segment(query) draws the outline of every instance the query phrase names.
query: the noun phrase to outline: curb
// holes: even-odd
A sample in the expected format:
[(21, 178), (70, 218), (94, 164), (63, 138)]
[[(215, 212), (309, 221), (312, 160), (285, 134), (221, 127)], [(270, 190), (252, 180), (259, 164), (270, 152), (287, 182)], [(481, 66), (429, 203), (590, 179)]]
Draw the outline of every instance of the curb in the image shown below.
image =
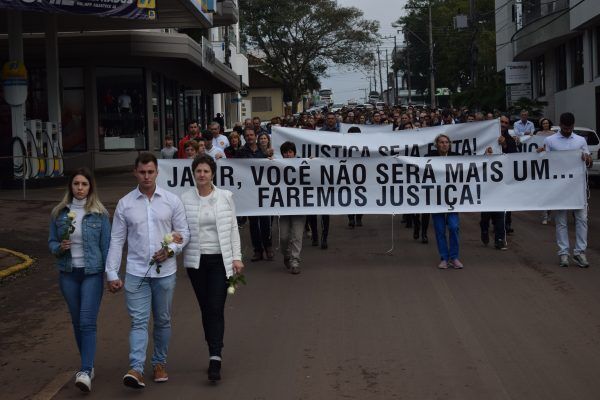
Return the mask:
[(0, 280), (1, 280), (15, 273), (26, 269), (33, 264), (34, 260), (25, 254), (8, 249), (4, 248), (0, 248), (0, 252), (1, 251), (8, 253), (23, 260), (24, 261), (20, 263), (1, 270), (0, 271)]

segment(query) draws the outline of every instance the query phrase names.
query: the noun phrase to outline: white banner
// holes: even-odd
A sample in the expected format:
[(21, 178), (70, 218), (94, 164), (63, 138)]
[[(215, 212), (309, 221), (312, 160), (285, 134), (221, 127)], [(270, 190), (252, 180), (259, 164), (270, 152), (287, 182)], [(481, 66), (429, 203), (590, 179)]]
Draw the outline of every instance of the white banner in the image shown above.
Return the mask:
[(361, 133), (341, 133), (322, 131), (316, 131), (292, 128), (273, 127), (272, 143), (275, 153), (279, 154), (281, 144), (287, 141), (295, 143), (298, 156), (302, 158), (322, 157), (337, 158), (349, 158), (358, 157), (362, 158), (388, 156), (405, 156), (420, 157), (435, 149), (434, 140), (441, 133), (448, 135), (451, 141), (451, 150), (461, 155), (484, 155), (486, 147), (491, 147), (496, 152), (501, 152), (497, 140), (500, 134), (499, 120), (491, 120), (471, 123), (444, 125), (410, 130), (392, 131), (391, 125), (354, 125), (342, 124), (342, 129), (347, 129), (351, 126), (356, 126), (361, 129)]
[[(217, 162), (216, 185), (233, 192), (238, 215), (377, 214), (434, 213), (452, 211), (463, 212), (568, 209), (584, 208), (585, 201), (585, 168), (578, 151), (562, 152), (528, 153), (484, 156), (424, 157), (403, 157), (335, 159), (326, 158), (310, 159), (222, 159)], [(164, 160), (160, 159), (158, 185), (179, 195), (195, 186), (190, 160)]]

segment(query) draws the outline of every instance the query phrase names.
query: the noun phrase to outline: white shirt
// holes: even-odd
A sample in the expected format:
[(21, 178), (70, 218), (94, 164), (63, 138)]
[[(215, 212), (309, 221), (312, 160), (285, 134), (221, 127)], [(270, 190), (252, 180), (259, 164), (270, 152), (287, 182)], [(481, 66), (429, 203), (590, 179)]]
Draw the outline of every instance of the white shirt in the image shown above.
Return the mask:
[(580, 150), (584, 153), (589, 155), (590, 153), (587, 144), (586, 139), (578, 135), (573, 133), (568, 137), (564, 137), (559, 130), (558, 132), (544, 139), (544, 144), (546, 151), (578, 150)]
[(221, 158), (225, 158), (225, 156), (223, 152), (220, 148), (213, 146), (209, 151), (208, 149), (204, 152), (208, 155), (215, 160), (217, 159), (217, 155), (220, 154), (221, 154)]
[(215, 191), (213, 190), (207, 197), (199, 196), (200, 202), (199, 215), (198, 213), (199, 223), (200, 248), (201, 254), (221, 254), (221, 250), (218, 238), (218, 233), (216, 223), (216, 202)]
[(526, 134), (530, 135), (534, 133), (535, 129), (534, 124), (530, 121), (527, 120), (524, 124), (521, 120), (519, 120), (514, 123), (513, 128), (515, 137), (516, 136), (522, 136)]
[(106, 265), (107, 281), (117, 280), (121, 261), (123, 247), (126, 239), (128, 246), (126, 272), (135, 276), (157, 278), (168, 276), (176, 272), (176, 260), (173, 256), (161, 263), (161, 271), (159, 275), (156, 271), (156, 263), (149, 269), (149, 264), (154, 253), (159, 250), (164, 237), (167, 233), (176, 232), (180, 233), (183, 238), (183, 244), (170, 243), (169, 247), (178, 255), (189, 240), (189, 231), (183, 205), (178, 196), (156, 186), (155, 192), (150, 199), (136, 188), (119, 200), (114, 215), (112, 227), (110, 245)]
[(71, 242), (70, 250), (72, 258), (72, 268), (85, 268), (85, 263), (83, 245), (82, 224), (83, 218), (85, 215), (85, 205), (88, 199), (79, 200), (73, 197), (72, 203), (68, 206), (69, 210), (76, 213), (73, 225), (75, 229), (69, 238)]
[(228, 138), (224, 135), (220, 134), (217, 138), (213, 138), (213, 148), (216, 147), (220, 148), (221, 151), (224, 151), (227, 147), (231, 146), (230, 145)]
[(131, 107), (132, 100), (130, 96), (126, 94), (121, 94), (118, 98), (118, 104), (119, 108), (121, 108), (130, 109)]

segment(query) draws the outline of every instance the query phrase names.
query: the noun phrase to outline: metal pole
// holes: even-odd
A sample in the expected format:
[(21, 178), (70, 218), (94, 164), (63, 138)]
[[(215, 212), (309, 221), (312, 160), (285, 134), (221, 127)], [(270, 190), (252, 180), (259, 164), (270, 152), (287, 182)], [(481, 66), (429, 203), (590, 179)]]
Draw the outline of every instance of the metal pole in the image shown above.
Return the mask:
[(386, 59), (385, 57), (386, 63), (386, 89), (387, 93), (386, 98), (382, 100), (387, 102), (385, 103), (389, 103), (390, 98), (389, 93), (390, 84), (389, 73), (388, 53), (388, 52), (387, 48), (386, 51)]
[(398, 106), (398, 79), (397, 68), (395, 67), (397, 51), (397, 45), (396, 36), (394, 36), (394, 61), (393, 66), (394, 66), (393, 70), (394, 76), (394, 104)]
[(411, 75), (410, 58), (410, 54), (408, 42), (406, 42), (407, 65), (407, 80), (408, 98), (408, 102), (409, 106), (412, 101), (411, 96)]
[(433, 58), (433, 46), (432, 23), (432, 17), (431, 0), (430, 0), (428, 5), (429, 13), (429, 50), (430, 72), (430, 87), (431, 107), (436, 109), (435, 88), (434, 65)]
[(377, 49), (378, 63), (379, 75), (380, 93), (380, 97), (381, 97), (383, 93), (382, 76), (381, 67), (380, 50), (378, 45)]
[(476, 87), (477, 83), (477, 46), (476, 42), (477, 30), (477, 24), (475, 16), (475, 0), (469, 0), (470, 12), (470, 22), (472, 31), (471, 40), (470, 62), (471, 74), (471, 87)]

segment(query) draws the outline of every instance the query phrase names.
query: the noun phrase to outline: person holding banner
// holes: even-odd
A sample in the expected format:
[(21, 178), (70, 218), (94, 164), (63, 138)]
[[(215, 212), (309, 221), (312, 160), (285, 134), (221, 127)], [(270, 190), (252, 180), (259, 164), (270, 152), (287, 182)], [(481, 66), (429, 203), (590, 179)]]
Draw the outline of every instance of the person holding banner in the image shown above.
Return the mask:
[[(251, 260), (253, 262), (263, 260), (264, 256), (269, 260), (273, 260), (274, 255), (272, 249), (271, 226), (271, 220), (269, 216), (253, 216), (249, 217), (250, 225), (250, 231), (252, 243), (254, 250), (254, 254)], [(245, 132), (245, 137), (246, 143), (237, 153), (236, 158), (267, 158), (257, 143), (257, 137), (253, 127), (246, 127)]]
[[(587, 203), (582, 209), (574, 210), (557, 210), (555, 218), (556, 228), (556, 238), (559, 249), (558, 253), (560, 260), (559, 267), (568, 267), (569, 263), (569, 255), (570, 249), (568, 233), (568, 213), (573, 212), (575, 218), (576, 240), (576, 244), (573, 250), (573, 261), (580, 267), (585, 268), (589, 267), (589, 263), (586, 257), (585, 253), (587, 245)], [(585, 138), (574, 133), (575, 117), (571, 112), (561, 114), (559, 122), (560, 131), (551, 136), (547, 137), (544, 141), (544, 146), (538, 149), (537, 152), (548, 151), (581, 150), (581, 158), (588, 167), (592, 165), (592, 161), (588, 147)]]
[(242, 259), (240, 240), (236, 216), (235, 205), (230, 191), (220, 189), (214, 186), (213, 180), (216, 170), (216, 163), (209, 155), (195, 158), (192, 164), (196, 187), (186, 192), (181, 196), (190, 230), (190, 240), (183, 253), (185, 267), (201, 310), (204, 333), (209, 349), (208, 379), (213, 382), (220, 380), (221, 360), (224, 332), (224, 308), (229, 284), (228, 279), (243, 270), (244, 266)]
[[(432, 215), (438, 249), (441, 261), (437, 267), (441, 269), (453, 268), (458, 269), (462, 269), (463, 265), (458, 258), (459, 254), (459, 215), (454, 211), (449, 213), (436, 213)], [(444, 134), (440, 134), (435, 139), (435, 143), (436, 149), (427, 154), (426, 157), (433, 157), (438, 156), (442, 157), (449, 156), (457, 156), (458, 154), (450, 151), (450, 138)], [(445, 231), (448, 230), (448, 239)]]
[[(539, 120), (540, 129), (534, 134), (537, 136), (542, 136), (547, 137), (552, 135), (556, 133), (551, 129), (553, 123), (547, 118), (543, 118)], [(546, 225), (550, 222), (551, 218), (551, 211), (547, 210), (542, 212), (542, 225)]]

